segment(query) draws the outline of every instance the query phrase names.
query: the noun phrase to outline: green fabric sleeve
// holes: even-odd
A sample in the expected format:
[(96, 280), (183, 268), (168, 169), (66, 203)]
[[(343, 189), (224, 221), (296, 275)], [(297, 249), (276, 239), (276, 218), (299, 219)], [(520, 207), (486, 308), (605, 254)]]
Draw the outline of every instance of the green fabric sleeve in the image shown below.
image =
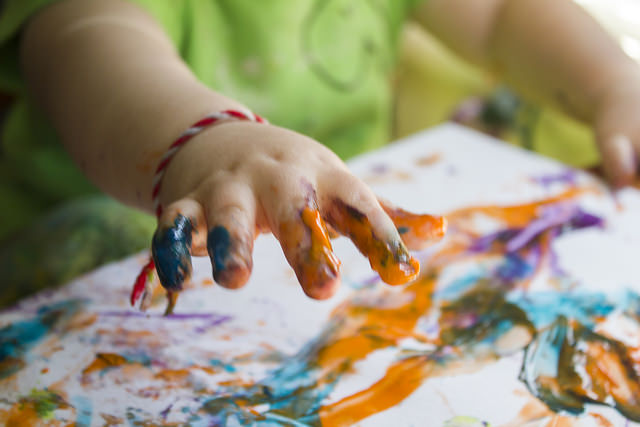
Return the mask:
[(27, 1), (23, 0), (6, 0), (0, 16), (0, 44), (4, 44), (17, 33), (29, 17), (45, 6), (58, 0), (31, 0)]
[(45, 6), (57, 0), (33, 0), (29, 1), (21, 0), (6, 0), (3, 8), (0, 14), (0, 91), (13, 94), (22, 90), (22, 80), (20, 76), (18, 57), (18, 51), (19, 41), (17, 35), (24, 24), (32, 15)]
[[(7, 93), (18, 93), (23, 90), (23, 85), (19, 65), (19, 33), (29, 19), (36, 13), (46, 6), (61, 0), (6, 0), (0, 14), (0, 91)], [(134, 3), (138, 4), (156, 19), (171, 39), (177, 48), (184, 45), (185, 14), (184, 9), (185, 2), (166, 0), (130, 0)]]

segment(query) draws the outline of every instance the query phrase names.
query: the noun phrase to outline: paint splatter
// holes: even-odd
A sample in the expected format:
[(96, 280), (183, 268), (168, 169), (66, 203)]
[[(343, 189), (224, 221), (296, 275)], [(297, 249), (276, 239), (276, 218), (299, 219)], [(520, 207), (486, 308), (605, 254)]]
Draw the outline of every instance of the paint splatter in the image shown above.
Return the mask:
[(0, 329), (0, 379), (8, 377), (19, 371), (28, 361), (29, 350), (42, 340), (56, 327), (69, 320), (74, 315), (80, 311), (84, 304), (82, 300), (70, 300), (56, 303), (40, 308), (34, 317), (28, 320), (16, 322)]
[[(605, 227), (603, 219), (579, 207), (576, 201), (582, 190), (572, 189), (553, 198), (515, 206), (484, 206), (459, 210), (449, 214), (450, 236), (435, 253), (430, 253), (421, 275), (408, 285), (393, 288), (376, 284), (358, 288), (333, 311), (317, 336), (287, 354), (268, 346), (232, 356), (219, 349), (247, 333), (224, 314), (186, 313), (165, 317), (105, 309), (80, 339), (94, 350), (67, 381), (85, 392), (87, 400), (78, 399), (77, 389), (67, 396), (50, 389), (60, 400), (24, 396), (9, 402), (10, 408), (0, 414), (0, 422), (19, 415), (29, 420), (74, 418), (66, 421), (87, 425), (101, 418), (108, 424), (127, 423), (145, 425), (351, 425), (400, 404), (430, 379), (475, 371), (506, 357), (523, 354), (520, 379), (537, 399), (523, 409), (511, 426), (522, 425), (535, 419), (570, 424), (572, 418), (551, 411), (583, 414), (587, 404), (608, 405), (630, 420), (639, 420), (640, 341), (635, 347), (607, 333), (606, 322), (614, 317), (636, 332), (640, 330), (640, 296), (633, 292), (603, 293), (570, 288), (538, 290), (529, 285), (543, 273), (560, 280), (567, 275), (554, 261), (554, 241), (578, 230)], [(2, 355), (15, 355), (27, 365), (34, 359), (36, 346), (51, 332), (27, 332), (21, 345), (15, 337), (46, 324), (57, 338), (63, 324), (50, 313), (51, 305), (21, 327), (19, 322), (0, 330)], [(349, 393), (336, 395), (340, 385), (358, 371), (360, 365), (379, 352), (392, 355), (375, 381)], [(135, 402), (106, 414), (96, 396), (108, 385), (128, 395)], [(328, 241), (312, 210), (301, 221), (310, 249), (315, 235), (318, 253), (322, 257)], [(359, 211), (344, 209), (335, 222), (366, 223), (367, 219)], [(484, 233), (470, 225), (479, 214), (489, 218), (497, 225)], [(488, 425), (485, 421), (470, 417), (454, 417), (448, 425)], [(439, 230), (435, 220), (428, 233)], [(383, 249), (391, 254), (395, 248), (386, 245)], [(168, 338), (170, 329), (181, 332)], [(255, 366), (265, 368), (254, 375)]]

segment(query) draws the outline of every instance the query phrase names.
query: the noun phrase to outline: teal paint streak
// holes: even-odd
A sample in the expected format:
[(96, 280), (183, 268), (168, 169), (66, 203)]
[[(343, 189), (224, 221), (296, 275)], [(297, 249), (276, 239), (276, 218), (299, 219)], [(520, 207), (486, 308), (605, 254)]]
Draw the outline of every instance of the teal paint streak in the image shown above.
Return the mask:
[(50, 306), (41, 307), (33, 318), (8, 325), (0, 330), (0, 379), (8, 377), (21, 369), (26, 362), (24, 359), (28, 359), (29, 351), (51, 332), (53, 328), (67, 320), (81, 309), (84, 304), (83, 300), (68, 300), (56, 303)]
[(76, 408), (76, 420), (75, 427), (90, 427), (92, 419), (92, 402), (87, 398), (83, 396), (74, 396), (71, 400), (72, 405)]

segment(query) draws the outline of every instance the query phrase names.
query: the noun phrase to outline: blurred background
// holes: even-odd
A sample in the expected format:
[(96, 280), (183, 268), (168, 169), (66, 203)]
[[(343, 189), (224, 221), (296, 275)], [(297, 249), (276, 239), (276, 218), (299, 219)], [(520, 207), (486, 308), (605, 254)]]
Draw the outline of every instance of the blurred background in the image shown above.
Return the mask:
[(640, 62), (640, 0), (574, 0), (584, 7), (606, 28), (620, 41), (621, 45), (627, 54)]
[[(395, 133), (394, 138), (399, 138), (447, 120), (453, 120), (521, 146), (560, 160), (572, 166), (597, 170), (599, 158), (591, 131), (581, 124), (556, 111), (529, 103), (501, 85), (499, 79), (459, 59), (437, 40), (416, 25), (409, 24), (405, 30), (397, 73), (396, 96)], [(575, 0), (597, 19), (620, 44), (629, 56), (640, 61), (640, 0)]]

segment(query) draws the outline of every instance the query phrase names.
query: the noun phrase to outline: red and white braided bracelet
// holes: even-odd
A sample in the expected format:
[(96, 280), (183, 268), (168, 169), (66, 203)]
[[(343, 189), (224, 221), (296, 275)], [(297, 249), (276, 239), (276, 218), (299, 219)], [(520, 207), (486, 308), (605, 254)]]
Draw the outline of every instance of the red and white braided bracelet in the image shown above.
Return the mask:
[[(158, 219), (162, 214), (162, 206), (159, 200), (159, 196), (164, 175), (171, 161), (179, 150), (183, 146), (196, 135), (211, 126), (219, 122), (231, 119), (236, 120), (252, 121), (258, 123), (268, 123), (267, 120), (249, 111), (227, 110), (211, 113), (192, 125), (181, 134), (169, 147), (161, 159), (156, 169), (153, 180), (152, 191), (152, 200), (155, 213)], [(148, 278), (155, 269), (155, 265), (152, 256), (149, 261), (142, 269), (137, 277), (131, 293), (131, 303), (134, 307), (136, 303), (142, 297), (145, 291)]]
[(196, 135), (208, 127), (221, 121), (231, 119), (251, 121), (259, 123), (268, 123), (265, 119), (249, 111), (243, 112), (236, 110), (224, 110), (224, 111), (213, 113), (206, 116), (185, 130), (170, 146), (161, 159), (154, 176), (153, 181), (152, 197), (155, 214), (158, 218), (162, 215), (162, 207), (159, 201), (159, 195), (164, 174), (171, 161), (180, 148)]

